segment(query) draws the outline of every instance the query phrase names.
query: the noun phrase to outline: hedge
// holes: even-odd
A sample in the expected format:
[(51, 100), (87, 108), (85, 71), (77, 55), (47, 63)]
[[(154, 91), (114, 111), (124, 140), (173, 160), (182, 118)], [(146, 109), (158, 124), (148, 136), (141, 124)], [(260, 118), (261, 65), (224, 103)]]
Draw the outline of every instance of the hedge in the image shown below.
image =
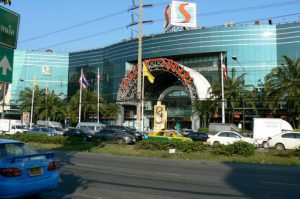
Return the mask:
[(135, 147), (138, 149), (148, 150), (155, 151), (155, 150), (164, 151), (171, 149), (176, 149), (180, 151), (189, 153), (190, 152), (195, 152), (202, 151), (206, 148), (205, 147), (202, 143), (203, 142), (188, 142), (182, 141), (168, 140), (143, 140), (139, 142), (138, 142)]
[(212, 150), (213, 154), (220, 155), (230, 156), (234, 156), (234, 155), (247, 157), (251, 156), (255, 154), (255, 146), (252, 144), (246, 142), (240, 141), (238, 142), (234, 142), (233, 144), (225, 145), (218, 145), (214, 147), (213, 148)]
[(64, 145), (67, 144), (82, 143), (84, 139), (80, 137), (73, 137), (55, 136), (50, 136), (39, 134), (16, 134), (12, 135), (0, 135), (0, 139), (9, 139), (18, 140), (22, 142), (29, 142), (45, 144), (60, 144)]

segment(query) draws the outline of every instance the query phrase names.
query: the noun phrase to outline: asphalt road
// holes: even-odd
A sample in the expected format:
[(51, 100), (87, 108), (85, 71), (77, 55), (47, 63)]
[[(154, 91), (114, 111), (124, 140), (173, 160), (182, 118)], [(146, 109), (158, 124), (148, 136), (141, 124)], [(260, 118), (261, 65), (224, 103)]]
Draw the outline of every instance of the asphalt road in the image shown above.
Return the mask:
[(59, 172), (61, 176), (61, 183), (59, 188), (52, 192), (42, 194), (40, 198), (45, 199), (73, 198), (80, 199), (179, 199), (189, 198), (191, 199), (208, 198), (291, 198), (300, 198), (300, 167), (240, 164), (223, 164), (205, 161), (175, 160), (149, 158), (131, 157), (107, 155), (87, 153), (61, 153), (56, 154), (59, 165)]

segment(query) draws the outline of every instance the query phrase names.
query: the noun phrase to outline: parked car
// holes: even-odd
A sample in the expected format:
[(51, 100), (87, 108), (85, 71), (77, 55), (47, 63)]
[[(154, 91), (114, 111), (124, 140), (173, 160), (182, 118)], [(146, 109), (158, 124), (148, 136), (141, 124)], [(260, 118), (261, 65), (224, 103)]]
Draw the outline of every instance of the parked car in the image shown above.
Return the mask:
[(233, 131), (221, 131), (216, 134), (209, 137), (207, 141), (210, 145), (217, 145), (222, 144), (226, 145), (231, 144), (238, 141), (243, 141), (247, 142), (251, 144), (255, 144), (255, 140), (253, 138), (245, 137), (244, 137), (238, 133)]
[(160, 131), (156, 131), (153, 133), (149, 133), (148, 135), (148, 139), (151, 140), (177, 140), (188, 141), (192, 142), (192, 139), (183, 136), (178, 132), (174, 130), (158, 130)]
[(59, 175), (56, 171), (56, 164), (53, 159), (53, 153), (38, 153), (34, 150), (27, 146), (21, 142), (13, 140), (6, 140), (0, 139), (0, 198), (13, 198), (37, 195), (43, 192), (52, 190), (58, 187), (59, 181)]
[(124, 143), (129, 144), (133, 144), (137, 141), (136, 140), (135, 136), (132, 135), (120, 130), (112, 129), (111, 129), (106, 128), (101, 130), (94, 135), (96, 139), (99, 139), (104, 140), (117, 142), (118, 144), (122, 144)]
[(49, 127), (49, 129), (50, 129), (54, 132), (60, 135), (63, 135), (64, 131), (64, 129), (60, 127)]
[(103, 129), (105, 126), (104, 124), (95, 122), (79, 122), (76, 127), (77, 129), (81, 129), (91, 131), (89, 132), (95, 133)]
[(183, 129), (179, 131), (183, 136), (186, 136), (190, 134), (190, 133), (194, 133), (195, 132), (191, 129)]
[(94, 134), (86, 130), (81, 129), (71, 128), (72, 129), (67, 129), (69, 130), (65, 131), (63, 135), (66, 136), (80, 137), (84, 137), (87, 140), (91, 140), (94, 136)]
[(50, 136), (58, 136), (59, 134), (52, 130), (52, 129), (44, 127), (40, 128), (41, 127), (37, 127), (35, 128), (30, 129), (32, 130), (28, 130), (28, 133), (33, 134), (42, 134)]
[(194, 141), (203, 141), (203, 142), (207, 141), (207, 140), (209, 137), (207, 133), (196, 132), (192, 132), (188, 134), (184, 137), (188, 137), (190, 138)]
[(300, 146), (300, 133), (298, 132), (284, 132), (286, 133), (282, 133), (269, 138), (267, 143), (268, 147), (274, 147), (278, 150), (293, 149), (299, 148)]
[(132, 135), (135, 136), (137, 141), (144, 139), (144, 133), (139, 131), (135, 131), (137, 130), (129, 127), (117, 125), (108, 125), (104, 128), (113, 129), (120, 130), (127, 133)]

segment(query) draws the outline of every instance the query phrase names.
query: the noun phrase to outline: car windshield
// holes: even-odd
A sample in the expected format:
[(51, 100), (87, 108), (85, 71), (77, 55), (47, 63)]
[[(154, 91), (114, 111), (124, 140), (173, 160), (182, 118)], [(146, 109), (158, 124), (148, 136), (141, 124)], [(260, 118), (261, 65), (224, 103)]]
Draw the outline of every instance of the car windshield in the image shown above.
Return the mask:
[(16, 125), (16, 127), (15, 125), (16, 129), (23, 129), (27, 128), (23, 125)]
[(5, 156), (14, 155), (30, 155), (37, 154), (37, 152), (29, 147), (22, 143), (8, 143), (4, 144), (0, 144), (0, 158)]

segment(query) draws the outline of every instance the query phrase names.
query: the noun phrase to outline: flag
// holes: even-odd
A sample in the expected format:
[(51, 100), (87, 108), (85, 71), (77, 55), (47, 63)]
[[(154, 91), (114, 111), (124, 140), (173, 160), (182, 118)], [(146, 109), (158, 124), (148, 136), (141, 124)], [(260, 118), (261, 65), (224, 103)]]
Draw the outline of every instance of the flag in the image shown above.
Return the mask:
[(38, 82), (35, 78), (34, 76), (34, 90), (38, 90)]
[(143, 64), (143, 71), (144, 77), (148, 77), (146, 78), (150, 81), (149, 82), (153, 84), (155, 79), (155, 77), (151, 74), (149, 70), (145, 64)]
[(84, 88), (87, 88), (88, 86), (89, 85), (87, 80), (84, 74), (83, 69), (81, 69), (81, 77), (80, 75), (79, 81), (80, 85)]
[(225, 63), (225, 59), (223, 57), (223, 53), (221, 53), (221, 65), (223, 72), (223, 74), (226, 80), (228, 80), (228, 78), (227, 67)]

